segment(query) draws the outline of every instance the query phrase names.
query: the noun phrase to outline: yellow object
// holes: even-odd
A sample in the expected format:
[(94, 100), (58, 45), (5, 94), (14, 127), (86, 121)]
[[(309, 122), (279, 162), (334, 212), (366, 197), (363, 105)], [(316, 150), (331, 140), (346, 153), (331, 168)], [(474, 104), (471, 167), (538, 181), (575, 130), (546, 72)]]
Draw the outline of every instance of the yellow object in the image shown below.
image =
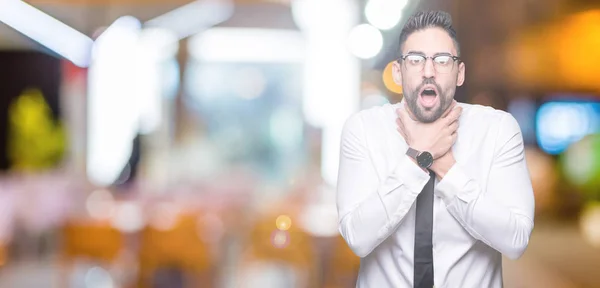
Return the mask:
[(145, 227), (142, 232), (140, 240), (139, 261), (140, 266), (138, 282), (138, 287), (149, 287), (152, 276), (158, 269), (171, 266), (176, 267), (193, 276), (194, 282), (197, 286), (192, 287), (212, 287), (212, 281), (215, 281), (214, 276), (214, 272), (216, 261), (215, 252), (210, 245), (203, 240), (201, 233), (203, 230), (202, 223), (197, 220), (200, 213), (181, 213), (177, 218), (173, 226), (165, 230), (157, 229), (150, 225)]
[(65, 261), (71, 262), (78, 258), (85, 258), (92, 259), (106, 263), (110, 263), (116, 260), (119, 255), (125, 248), (125, 239), (121, 232), (110, 225), (110, 223), (101, 221), (91, 222), (93, 221), (79, 222), (69, 221), (63, 228), (63, 247), (62, 254)]
[(276, 220), (276, 225), (277, 229), (284, 231), (288, 230), (292, 224), (292, 221), (290, 217), (286, 215), (280, 215)]
[(356, 284), (358, 274), (360, 266), (360, 258), (353, 253), (341, 235), (339, 235), (333, 239), (334, 244), (332, 248), (331, 260), (327, 263), (330, 263), (323, 269), (326, 271), (325, 282), (328, 287), (354, 287)]
[[(301, 287), (316, 287), (319, 279), (318, 266), (318, 262), (316, 258), (316, 248), (314, 245), (314, 239), (298, 225), (291, 225), (285, 230), (278, 229), (280, 225), (274, 226), (272, 221), (279, 223), (278, 218), (284, 215), (290, 219), (290, 225), (297, 216), (293, 209), (287, 209), (283, 207), (282, 208), (260, 214), (257, 219), (251, 221), (247, 236), (243, 244), (243, 253), (242, 258), (239, 263), (238, 271), (243, 275), (243, 271), (259, 263), (276, 263), (293, 269), (296, 277), (308, 286), (298, 286)], [(244, 282), (243, 277), (240, 281)]]
[(125, 244), (125, 239), (121, 232), (113, 227), (106, 221), (77, 221), (73, 220), (68, 220), (61, 230), (62, 234), (62, 247), (60, 256), (60, 267), (58, 277), (59, 287), (69, 287), (69, 277), (77, 260), (81, 259), (90, 260), (104, 267), (109, 267), (118, 261), (121, 254), (126, 249)]
[(402, 94), (402, 86), (393, 81), (393, 65), (394, 61), (393, 61), (389, 63), (388, 63), (383, 72), (383, 82), (386, 88), (390, 91), (397, 94)]
[(45, 101), (41, 91), (36, 89), (27, 89), (9, 106), (9, 123), (8, 156), (12, 163), (12, 169), (23, 171), (34, 171), (55, 166), (61, 159), (65, 150), (65, 131), (60, 123), (55, 123), (52, 117), (50, 108)]
[(523, 89), (550, 91), (571, 91), (600, 91), (600, 85), (596, 78), (600, 71), (600, 8), (577, 13), (562, 18), (548, 24), (535, 26), (518, 33), (507, 42), (507, 46), (503, 48), (505, 52), (505, 60), (508, 80), (517, 87)]
[(6, 246), (4, 244), (0, 244), (0, 267), (4, 266), (6, 264), (7, 256)]

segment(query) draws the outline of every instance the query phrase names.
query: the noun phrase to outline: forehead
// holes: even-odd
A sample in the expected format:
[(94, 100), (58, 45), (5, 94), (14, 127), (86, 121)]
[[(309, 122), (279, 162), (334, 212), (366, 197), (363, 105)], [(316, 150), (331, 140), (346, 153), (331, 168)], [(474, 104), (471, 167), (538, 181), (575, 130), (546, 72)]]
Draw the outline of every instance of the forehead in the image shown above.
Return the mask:
[(449, 34), (445, 30), (435, 27), (416, 31), (409, 35), (404, 45), (402, 53), (403, 55), (410, 51), (416, 51), (425, 53), (427, 55), (432, 55), (445, 52), (454, 55), (458, 54), (457, 53), (455, 45)]

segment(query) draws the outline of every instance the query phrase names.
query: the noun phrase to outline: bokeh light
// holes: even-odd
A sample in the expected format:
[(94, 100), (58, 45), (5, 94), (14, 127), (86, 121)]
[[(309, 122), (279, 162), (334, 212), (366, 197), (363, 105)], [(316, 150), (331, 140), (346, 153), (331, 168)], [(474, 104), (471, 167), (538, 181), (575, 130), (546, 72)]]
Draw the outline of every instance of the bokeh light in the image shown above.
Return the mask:
[(100, 267), (94, 267), (89, 269), (85, 275), (85, 287), (92, 288), (111, 288), (115, 287), (113, 279), (108, 271)]
[(290, 217), (286, 215), (281, 215), (277, 217), (276, 222), (276, 228), (282, 231), (286, 231), (291, 227), (292, 223), (292, 221)]
[(596, 134), (587, 136), (570, 146), (562, 156), (562, 169), (568, 181), (589, 195), (587, 197), (594, 198), (600, 196), (600, 193), (598, 189), (600, 186), (600, 134)]
[(537, 124), (537, 137), (540, 147), (546, 152), (550, 154), (558, 154), (564, 151), (569, 145), (594, 132), (598, 132), (600, 120), (600, 104), (589, 102), (560, 102), (548, 102), (541, 105), (538, 111), (536, 120)]
[(140, 204), (132, 201), (119, 203), (116, 207), (116, 209), (112, 219), (112, 226), (126, 233), (130, 233), (137, 232), (141, 230), (145, 224), (145, 220), (142, 213), (142, 209)]
[(114, 199), (112, 195), (109, 191), (104, 189), (100, 189), (92, 192), (87, 198), (86, 203), (86, 209), (90, 217), (99, 220), (106, 220), (112, 217), (115, 210), (115, 203)]
[(156, 205), (154, 212), (150, 214), (150, 225), (154, 228), (161, 231), (168, 231), (174, 228), (177, 223), (181, 212), (179, 207), (175, 203), (167, 202), (161, 202)]
[(587, 205), (583, 210), (581, 214), (580, 221), (580, 226), (582, 234), (585, 240), (591, 245), (597, 248), (600, 248), (600, 203), (594, 202)]
[(357, 57), (363, 59), (369, 59), (374, 57), (381, 51), (383, 44), (383, 37), (380, 31), (376, 28), (368, 24), (361, 24), (354, 27), (351, 31), (348, 38), (348, 46), (351, 53)]
[(399, 23), (402, 16), (403, 10), (409, 0), (370, 0), (365, 7), (365, 15), (368, 22), (375, 27), (382, 30), (388, 30), (394, 27)]
[(280, 249), (285, 248), (289, 245), (290, 241), (290, 236), (288, 232), (288, 231), (275, 230), (272, 234), (271, 239), (273, 246)]

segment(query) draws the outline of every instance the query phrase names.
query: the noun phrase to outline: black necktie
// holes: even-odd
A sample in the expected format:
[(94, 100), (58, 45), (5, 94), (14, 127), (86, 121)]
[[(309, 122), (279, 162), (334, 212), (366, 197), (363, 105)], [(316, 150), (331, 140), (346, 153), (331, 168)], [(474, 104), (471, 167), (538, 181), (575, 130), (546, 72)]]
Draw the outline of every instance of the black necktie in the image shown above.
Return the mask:
[(434, 186), (435, 174), (430, 170), (430, 179), (425, 186), (420, 194), (417, 198), (416, 205), (415, 235), (414, 256), (414, 288), (432, 288), (434, 284), (434, 276), (432, 242), (433, 210)]

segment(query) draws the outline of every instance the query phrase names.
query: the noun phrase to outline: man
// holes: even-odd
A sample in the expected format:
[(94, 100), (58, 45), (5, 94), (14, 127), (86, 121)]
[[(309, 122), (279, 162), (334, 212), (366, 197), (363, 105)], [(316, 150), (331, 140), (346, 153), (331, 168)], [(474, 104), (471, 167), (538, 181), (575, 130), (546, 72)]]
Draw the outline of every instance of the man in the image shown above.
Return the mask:
[(460, 60), (460, 50), (450, 16), (445, 11), (417, 12), (407, 21), (400, 35), (400, 58), (393, 65), (394, 80), (403, 86), (404, 99), (400, 103), (372, 108), (356, 113), (347, 120), (342, 136), (337, 198), (341, 234), (354, 252), (362, 258), (357, 287), (381, 288), (436, 287), (463, 288), (502, 287), (502, 255), (515, 260), (525, 252), (534, 224), (534, 196), (524, 156), (522, 136), (517, 122), (510, 114), (493, 108), (454, 102), (455, 87), (463, 85), (466, 65)]

